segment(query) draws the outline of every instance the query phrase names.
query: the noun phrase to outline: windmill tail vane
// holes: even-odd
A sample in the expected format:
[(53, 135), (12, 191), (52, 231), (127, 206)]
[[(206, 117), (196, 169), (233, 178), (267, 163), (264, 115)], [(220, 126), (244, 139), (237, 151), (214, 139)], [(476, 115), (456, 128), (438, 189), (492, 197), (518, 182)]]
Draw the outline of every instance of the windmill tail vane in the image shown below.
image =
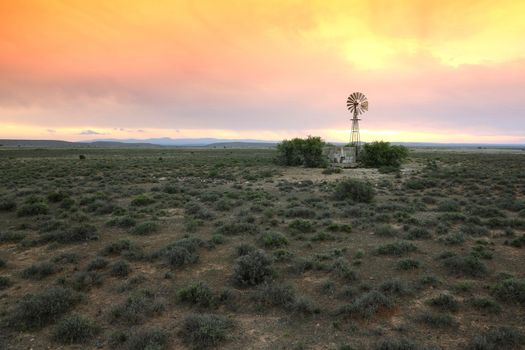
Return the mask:
[(350, 144), (359, 148), (360, 144), (359, 120), (358, 116), (369, 110), (368, 109), (368, 101), (366, 97), (363, 93), (359, 92), (353, 92), (347, 99), (347, 109), (353, 114), (352, 123), (352, 127), (350, 139)]

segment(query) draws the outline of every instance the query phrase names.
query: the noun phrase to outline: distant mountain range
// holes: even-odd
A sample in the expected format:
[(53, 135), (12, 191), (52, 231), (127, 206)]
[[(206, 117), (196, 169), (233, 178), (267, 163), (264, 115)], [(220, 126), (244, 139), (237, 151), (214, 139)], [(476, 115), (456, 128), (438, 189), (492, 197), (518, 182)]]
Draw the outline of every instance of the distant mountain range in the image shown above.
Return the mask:
[[(30, 140), (0, 139), (0, 147), (61, 148), (146, 148), (171, 147), (197, 147), (220, 148), (268, 148), (275, 147), (278, 141), (267, 141), (251, 139), (228, 139), (206, 138), (190, 138), (174, 139), (165, 137), (163, 138), (137, 139), (101, 139), (79, 142), (74, 142), (58, 140)], [(525, 149), (525, 144), (494, 144), (472, 143), (435, 143), (413, 142), (394, 142), (391, 144), (401, 145), (418, 148), (498, 148)], [(333, 142), (334, 145), (344, 145), (344, 143)]]

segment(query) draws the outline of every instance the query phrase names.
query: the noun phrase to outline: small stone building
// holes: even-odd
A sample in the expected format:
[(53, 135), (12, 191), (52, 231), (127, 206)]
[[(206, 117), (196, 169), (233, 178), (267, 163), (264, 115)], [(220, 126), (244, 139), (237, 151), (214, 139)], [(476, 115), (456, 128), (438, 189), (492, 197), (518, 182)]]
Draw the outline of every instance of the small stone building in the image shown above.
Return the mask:
[(323, 155), (327, 157), (330, 165), (335, 166), (346, 168), (353, 167), (357, 166), (356, 147), (331, 146), (327, 146), (323, 148)]

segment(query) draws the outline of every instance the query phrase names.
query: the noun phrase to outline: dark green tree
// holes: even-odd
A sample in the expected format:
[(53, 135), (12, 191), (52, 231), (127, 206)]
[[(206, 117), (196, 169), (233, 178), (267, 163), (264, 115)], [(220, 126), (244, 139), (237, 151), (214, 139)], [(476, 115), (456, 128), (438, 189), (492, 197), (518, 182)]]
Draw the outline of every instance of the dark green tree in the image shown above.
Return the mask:
[(326, 166), (326, 160), (322, 153), (325, 142), (319, 137), (309, 136), (305, 139), (295, 138), (291, 140), (285, 140), (277, 145), (277, 149), (278, 155), (276, 160), (278, 164), (292, 166), (304, 165), (306, 167), (322, 167)]
[(408, 157), (408, 148), (404, 146), (391, 145), (389, 142), (380, 141), (376, 141), (371, 143), (365, 144), (359, 156), (359, 160), (366, 166), (373, 167), (383, 167), (388, 166), (399, 167), (404, 160)]

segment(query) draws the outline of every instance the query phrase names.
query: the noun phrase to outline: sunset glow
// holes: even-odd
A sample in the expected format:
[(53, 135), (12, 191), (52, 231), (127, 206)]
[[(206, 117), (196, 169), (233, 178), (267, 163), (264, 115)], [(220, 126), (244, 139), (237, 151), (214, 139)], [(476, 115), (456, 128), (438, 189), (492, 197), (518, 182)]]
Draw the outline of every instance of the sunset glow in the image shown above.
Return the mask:
[(319, 135), (330, 141), (348, 141), (350, 124), (344, 101), (350, 92), (363, 91), (371, 102), (369, 112), (362, 117), (362, 138), (366, 141), (377, 140), (431, 142), (525, 143), (525, 1), (487, 1), (457, 0), (288, 1), (76, 0), (18, 0), (0, 2), (0, 138), (84, 140), (163, 137), (182, 138), (204, 137), (273, 140), (310, 134)]

